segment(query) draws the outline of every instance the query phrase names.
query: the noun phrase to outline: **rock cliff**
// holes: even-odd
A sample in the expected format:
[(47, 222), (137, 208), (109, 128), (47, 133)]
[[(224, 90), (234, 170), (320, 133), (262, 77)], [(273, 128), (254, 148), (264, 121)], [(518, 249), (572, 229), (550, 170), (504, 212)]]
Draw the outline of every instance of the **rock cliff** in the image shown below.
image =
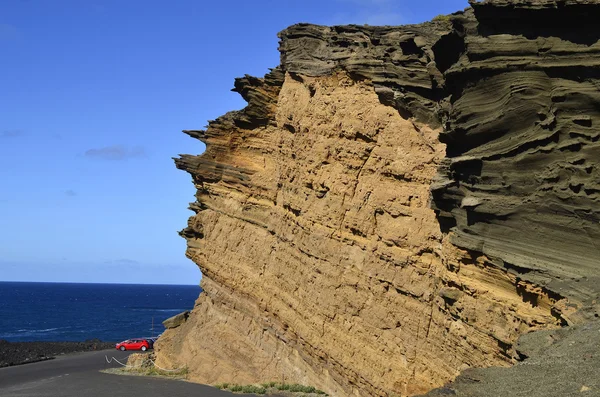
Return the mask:
[(190, 173), (198, 192), (187, 227), (180, 233), (188, 242), (187, 256), (203, 270), (202, 293), (186, 321), (165, 333), (157, 343), (157, 363), (163, 367), (188, 367), (191, 379), (205, 383), (283, 381), (314, 385), (334, 396), (383, 396), (420, 394), (454, 379), (463, 370), (474, 367), (509, 366), (523, 357), (516, 344), (519, 337), (532, 331), (580, 323), (597, 316), (599, 211), (598, 178), (600, 103), (598, 72), (600, 43), (592, 23), (600, 13), (600, 4), (594, 1), (501, 1), (474, 2), (468, 10), (421, 25), (394, 27), (294, 25), (280, 33), (281, 64), (262, 78), (247, 76), (235, 80), (235, 89), (249, 105), (209, 123), (208, 129), (183, 131), (208, 145), (202, 156), (183, 155), (175, 160), (177, 167)]

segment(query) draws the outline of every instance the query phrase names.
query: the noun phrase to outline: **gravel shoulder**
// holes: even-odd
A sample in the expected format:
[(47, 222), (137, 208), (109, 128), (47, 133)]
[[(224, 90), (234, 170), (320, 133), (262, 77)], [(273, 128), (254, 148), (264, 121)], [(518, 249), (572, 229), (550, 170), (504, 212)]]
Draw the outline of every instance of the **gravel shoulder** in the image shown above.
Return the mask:
[(600, 396), (600, 321), (593, 321), (585, 324), (553, 330), (535, 332), (522, 336), (518, 343), (517, 348), (524, 360), (513, 367), (503, 368), (470, 369), (464, 372), (454, 381), (439, 389), (433, 390), (424, 396), (429, 397), (443, 397), (447, 396), (464, 397), (551, 397)]

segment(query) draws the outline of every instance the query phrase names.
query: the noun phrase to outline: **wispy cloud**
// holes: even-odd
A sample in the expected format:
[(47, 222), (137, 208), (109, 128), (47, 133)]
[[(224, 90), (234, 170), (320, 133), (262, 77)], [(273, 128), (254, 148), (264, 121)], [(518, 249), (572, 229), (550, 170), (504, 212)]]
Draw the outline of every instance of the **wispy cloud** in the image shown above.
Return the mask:
[(138, 265), (139, 263), (138, 261), (130, 259), (125, 258), (121, 258), (116, 260), (110, 261), (111, 263), (129, 265)]
[(389, 13), (384, 12), (380, 13), (366, 13), (363, 15), (358, 15), (365, 20), (365, 24), (376, 26), (395, 25), (400, 25), (405, 23), (404, 17), (399, 13), (387, 12)]
[(85, 156), (90, 158), (94, 158), (104, 160), (116, 161), (127, 160), (127, 159), (145, 157), (146, 155), (145, 151), (143, 147), (138, 147), (128, 148), (124, 146), (120, 145), (113, 145), (105, 147), (96, 149), (90, 149), (85, 152)]
[(335, 0), (335, 2), (343, 4), (342, 11), (334, 15), (327, 23), (332, 25), (339, 24), (365, 24), (378, 26), (385, 25), (398, 25), (406, 23), (406, 19), (403, 14), (399, 12), (400, 6), (398, 0)]
[(366, 7), (379, 6), (389, 5), (393, 3), (393, 0), (335, 0), (339, 3), (350, 3), (355, 4)]
[(120, 268), (139, 269), (142, 267), (141, 263), (136, 260), (129, 259), (125, 258), (110, 260), (105, 261), (106, 265), (112, 268)]
[(65, 195), (70, 197), (74, 197), (78, 195), (76, 191), (70, 189), (65, 191), (64, 192)]
[(6, 130), (0, 131), (0, 138), (14, 138), (19, 137), (24, 135), (24, 131), (19, 129), (14, 129), (12, 130)]
[(18, 29), (14, 26), (9, 24), (1, 23), (0, 24), (0, 42), (7, 41), (15, 41), (19, 39), (20, 35)]
[(103, 4), (99, 3), (95, 3), (97, 4), (91, 4), (91, 7), (94, 12), (99, 14), (103, 14), (106, 12), (106, 8)]

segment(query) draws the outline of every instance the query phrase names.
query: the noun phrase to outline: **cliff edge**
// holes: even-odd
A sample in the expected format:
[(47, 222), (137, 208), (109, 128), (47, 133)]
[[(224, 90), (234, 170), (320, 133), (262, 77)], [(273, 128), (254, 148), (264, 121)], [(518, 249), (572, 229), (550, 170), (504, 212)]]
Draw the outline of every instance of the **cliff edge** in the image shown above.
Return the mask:
[(527, 356), (517, 345), (520, 335), (541, 335), (564, 326), (583, 324), (598, 316), (599, 275), (598, 268), (600, 143), (599, 38), (593, 23), (600, 15), (599, 1), (501, 1), (473, 2), (467, 10), (423, 24), (395, 27), (294, 25), (280, 33), (281, 64), (262, 78), (247, 76), (235, 80), (235, 89), (249, 105), (210, 122), (207, 129), (183, 131), (208, 145), (203, 156), (183, 155), (175, 160), (177, 167), (190, 173), (197, 190), (194, 214), (181, 234), (187, 241), (187, 256), (201, 267), (203, 292), (185, 321), (166, 332), (156, 344), (158, 366), (179, 368), (186, 365), (192, 380), (210, 384), (279, 381), (309, 384), (336, 396), (416, 395), (444, 385), (469, 368), (509, 367)]

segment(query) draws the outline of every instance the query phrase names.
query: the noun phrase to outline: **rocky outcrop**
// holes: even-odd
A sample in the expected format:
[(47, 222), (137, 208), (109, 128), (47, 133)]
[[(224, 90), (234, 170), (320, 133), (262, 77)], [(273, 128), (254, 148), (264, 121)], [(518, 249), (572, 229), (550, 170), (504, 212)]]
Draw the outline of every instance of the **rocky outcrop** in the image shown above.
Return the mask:
[(451, 242), (462, 248), (482, 253), (494, 259), (494, 265), (516, 272), (523, 279), (588, 305), (598, 297), (600, 220), (600, 193), (598, 160), (600, 156), (600, 121), (598, 84), (600, 75), (600, 35), (593, 27), (600, 14), (600, 3), (589, 1), (554, 2), (548, 1), (489, 1), (472, 4), (473, 10), (456, 18), (455, 23), (464, 43), (459, 59), (445, 72), (446, 86), (451, 94), (446, 107), (445, 129), (440, 139), (447, 144), (447, 158), (442, 169), (443, 178), (437, 182), (433, 192), (435, 204), (445, 230), (452, 230)]
[(175, 328), (181, 325), (186, 322), (189, 316), (189, 311), (185, 311), (183, 312), (178, 314), (167, 319), (162, 322), (163, 326), (167, 329), (170, 329)]
[[(157, 343), (157, 364), (166, 368), (187, 366), (191, 379), (205, 383), (281, 381), (310, 384), (333, 395), (415, 395), (443, 385), (469, 367), (509, 366), (522, 358), (515, 346), (520, 335), (536, 330), (581, 322), (595, 314), (598, 291), (595, 239), (600, 230), (597, 220), (595, 119), (599, 116), (593, 88), (595, 45), (590, 32), (552, 28), (556, 11), (572, 21), (600, 7), (589, 1), (562, 2), (558, 12), (551, 2), (486, 1), (453, 16), (422, 25), (393, 27), (295, 25), (280, 33), (281, 64), (261, 79), (249, 76), (236, 80), (235, 88), (249, 103), (245, 109), (223, 115), (204, 130), (184, 131), (208, 145), (203, 156), (182, 155), (175, 164), (190, 173), (197, 188), (196, 201), (189, 206), (195, 212), (181, 234), (188, 242), (187, 256), (203, 270), (202, 293), (186, 322), (164, 333)], [(550, 19), (538, 24), (538, 14)]]

